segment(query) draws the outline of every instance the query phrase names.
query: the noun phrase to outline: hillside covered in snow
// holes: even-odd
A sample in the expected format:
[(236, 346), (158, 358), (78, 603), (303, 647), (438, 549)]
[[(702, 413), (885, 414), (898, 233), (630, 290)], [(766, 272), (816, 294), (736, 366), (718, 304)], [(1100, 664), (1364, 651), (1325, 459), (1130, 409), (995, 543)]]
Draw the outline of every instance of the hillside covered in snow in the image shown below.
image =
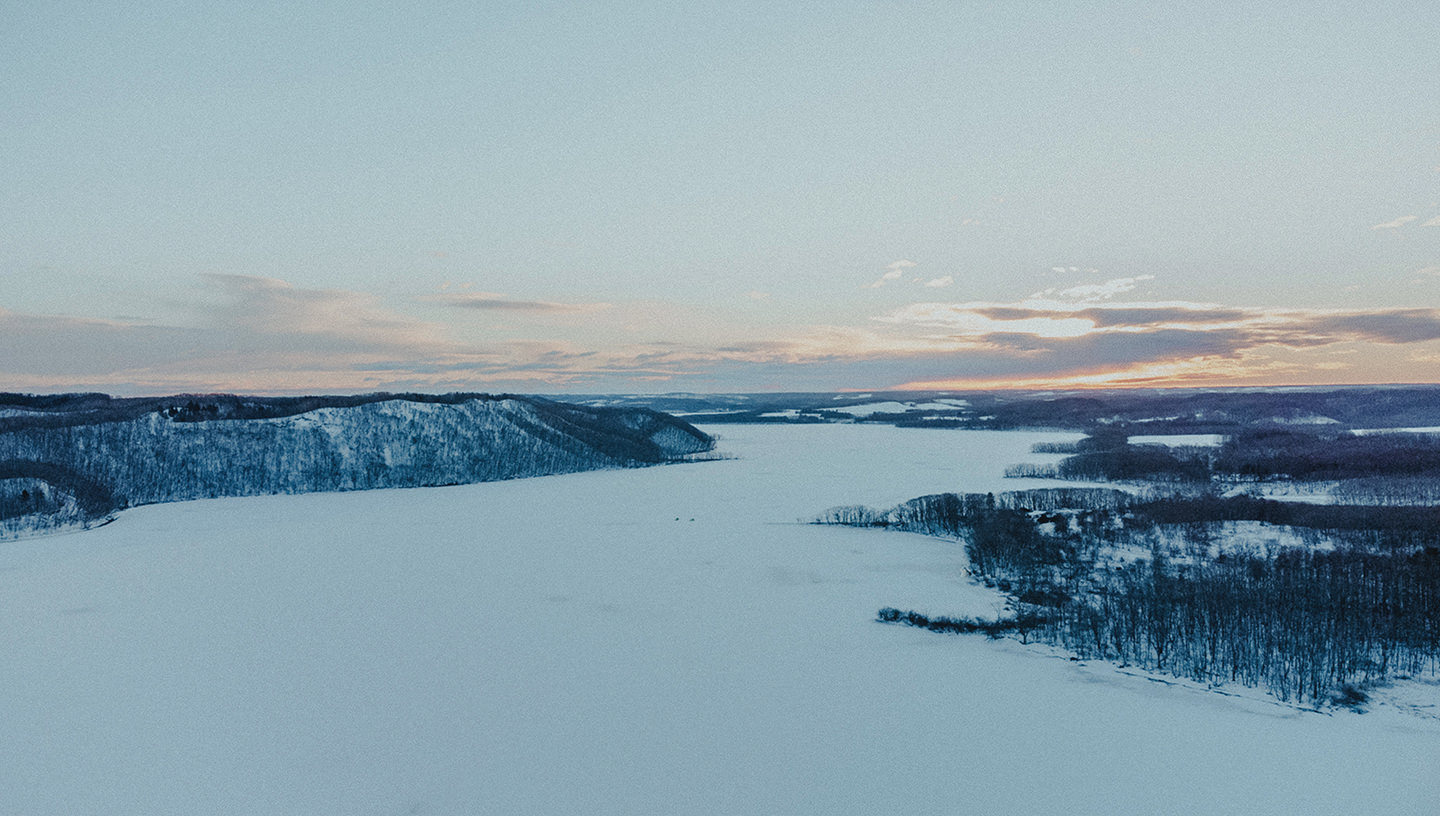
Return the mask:
[(685, 422), (649, 409), (583, 407), (533, 398), (472, 395), (267, 399), (224, 396), (178, 397), (165, 400), (111, 400), (88, 394), (67, 398), (0, 398), (0, 528), (11, 533), (93, 521), (121, 508), (151, 503), (216, 497), (458, 484), (668, 462), (709, 450), (713, 440)]

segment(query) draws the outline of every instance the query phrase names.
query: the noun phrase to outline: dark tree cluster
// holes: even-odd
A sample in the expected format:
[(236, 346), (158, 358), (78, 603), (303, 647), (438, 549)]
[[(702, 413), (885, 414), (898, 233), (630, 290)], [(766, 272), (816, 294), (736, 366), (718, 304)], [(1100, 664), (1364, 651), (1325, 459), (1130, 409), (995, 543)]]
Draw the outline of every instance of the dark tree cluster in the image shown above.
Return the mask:
[(72, 526), (88, 526), (107, 518), (113, 507), (113, 496), (102, 486), (67, 468), (47, 463), (19, 460), (0, 461), (0, 535), (8, 536), (45, 531)]
[(1149, 480), (1207, 480), (1210, 476), (1209, 468), (1201, 456), (1179, 454), (1173, 449), (1163, 446), (1140, 446), (1124, 444), (1113, 448), (1078, 453), (1061, 461), (1055, 474), (1060, 478), (1080, 480), (1109, 480), (1126, 481)]
[(1347, 432), (1303, 432), (1280, 429), (1253, 429), (1231, 435), (1219, 448), (1130, 444), (1126, 435), (1111, 428), (1093, 432), (1078, 443), (1049, 443), (1035, 446), (1036, 453), (1063, 453), (1069, 455), (1056, 466), (1018, 465), (1007, 469), (1006, 476), (1121, 481), (1263, 481), (1267, 480), (1330, 481), (1372, 480), (1371, 494), (1383, 497), (1385, 488), (1413, 493), (1416, 485), (1432, 485), (1440, 475), (1440, 436), (1414, 433), (1354, 434)]
[(855, 526), (892, 527), (896, 529), (940, 535), (958, 535), (972, 526), (972, 520), (982, 514), (1002, 510), (1017, 510), (1025, 513), (1083, 507), (1096, 511), (1124, 511), (1141, 500), (1134, 494), (1110, 488), (1077, 487), (1014, 491), (982, 494), (962, 494), (948, 493), (923, 496), (882, 511), (858, 505), (840, 506), (825, 511), (816, 519), (816, 523)]
[(0, 479), (0, 522), (18, 518), (32, 514), (52, 514), (60, 511), (63, 505), (56, 491), (45, 481), (33, 479)]
[(1211, 452), (1203, 447), (1171, 447), (1160, 445), (1131, 445), (1126, 431), (1110, 427), (1103, 427), (1092, 431), (1080, 441), (1071, 443), (1039, 443), (1032, 448), (1037, 453), (1068, 455), (1057, 465), (1022, 464), (1006, 468), (1006, 477), (1051, 478), (1094, 481), (1208, 481), (1211, 477)]
[[(1135, 497), (1129, 505), (1136, 513), (1159, 524), (1183, 524), (1191, 522), (1228, 521), (1256, 521), (1268, 524), (1336, 531), (1367, 531), (1385, 535), (1387, 540), (1411, 543), (1418, 541), (1440, 541), (1440, 505), (1350, 505), (1281, 501), (1242, 495), (1224, 497), (1208, 496), (1178, 496), (1154, 498)], [(1399, 539), (1393, 533), (1419, 534)]]
[(1281, 477), (1298, 480), (1337, 480), (1374, 477), (1440, 476), (1440, 436), (1398, 433), (1364, 435), (1303, 433), (1279, 431), (1252, 431), (1233, 436), (1219, 449), (1212, 466), (1216, 473), (1243, 478), (1262, 479)]
[[(885, 609), (879, 619), (944, 632), (1012, 633), (1064, 647), (1079, 657), (1105, 659), (1209, 683), (1231, 682), (1264, 687), (1281, 699), (1320, 703), (1343, 699), (1358, 687), (1392, 677), (1440, 672), (1440, 529), (1432, 508), (1321, 507), (1252, 500), (1158, 501), (1111, 491), (1063, 491), (1048, 501), (1039, 500), (1046, 490), (1021, 494), (925, 496), (884, 512), (838, 507), (820, 518), (824, 523), (851, 523), (959, 537), (965, 544), (973, 574), (1010, 595), (1016, 616), (1004, 625)], [(1226, 524), (1283, 509), (1294, 513), (1286, 521), (1313, 524), (1306, 537), (1320, 547), (1281, 547), (1269, 553), (1226, 538)], [(1116, 557), (1114, 553), (1139, 550), (1141, 557)]]
[(1179, 566), (1160, 556), (1125, 567), (1103, 571), (1072, 586), (1086, 595), (1047, 609), (1033, 636), (1087, 657), (1119, 661), (1204, 682), (1233, 682), (1266, 688), (1283, 700), (1323, 702), (1347, 686), (1362, 685), (1395, 676), (1435, 672), (1440, 665), (1440, 549), (1430, 548), (1405, 554), (1379, 554), (1350, 549), (1331, 551), (1284, 550), (1270, 558), (1226, 558)]
[[(79, 512), (89, 519), (102, 518), (114, 508), (114, 498), (111, 492), (101, 484), (66, 466), (53, 463), (14, 459), (0, 461), (0, 482), (20, 486), (8, 510), (20, 512), (0, 512), (0, 517), (8, 517), (46, 511), (45, 507), (55, 508), (66, 503), (67, 499), (74, 502)], [(29, 488), (30, 482), (38, 486)]]
[(960, 634), (983, 633), (995, 639), (1010, 633), (1016, 633), (1024, 642), (1028, 642), (1028, 634), (1044, 621), (1040, 616), (1029, 614), (995, 620), (987, 620), (971, 618), (932, 617), (913, 611), (904, 611), (887, 606), (877, 612), (877, 620), (882, 623), (901, 624), (945, 634)]

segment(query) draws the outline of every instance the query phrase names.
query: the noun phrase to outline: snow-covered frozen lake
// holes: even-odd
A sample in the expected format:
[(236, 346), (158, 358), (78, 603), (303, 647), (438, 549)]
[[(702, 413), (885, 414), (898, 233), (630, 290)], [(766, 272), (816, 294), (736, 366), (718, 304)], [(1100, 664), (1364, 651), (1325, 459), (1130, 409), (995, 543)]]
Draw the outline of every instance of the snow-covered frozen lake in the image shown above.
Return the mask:
[(885, 605), (944, 614), (994, 613), (1000, 599), (963, 578), (958, 545), (914, 535), (798, 525), (833, 504), (887, 505), (930, 492), (1021, 489), (1037, 482), (1000, 478), (1006, 464), (1052, 461), (1029, 453), (1030, 444), (1078, 435), (920, 430), (861, 425), (714, 427), (734, 460), (441, 488), (203, 501), (136, 508), (98, 531), (0, 544), (0, 724), (0, 813), (29, 814), (1242, 814), (1434, 814), (1440, 799), (1440, 721), (1380, 706), (1368, 714), (1320, 714), (1131, 676), (1011, 642), (944, 636), (872, 622)]

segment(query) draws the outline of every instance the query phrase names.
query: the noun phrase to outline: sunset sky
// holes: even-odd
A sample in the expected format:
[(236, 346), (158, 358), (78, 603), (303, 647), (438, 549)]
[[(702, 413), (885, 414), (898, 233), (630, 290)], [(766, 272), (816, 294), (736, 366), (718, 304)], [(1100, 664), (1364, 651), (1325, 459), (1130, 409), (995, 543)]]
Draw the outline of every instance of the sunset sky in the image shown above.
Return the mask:
[(0, 390), (122, 393), (434, 391), (627, 392), (1439, 382), (1440, 362), (1440, 3), (718, 3), (0, 2)]

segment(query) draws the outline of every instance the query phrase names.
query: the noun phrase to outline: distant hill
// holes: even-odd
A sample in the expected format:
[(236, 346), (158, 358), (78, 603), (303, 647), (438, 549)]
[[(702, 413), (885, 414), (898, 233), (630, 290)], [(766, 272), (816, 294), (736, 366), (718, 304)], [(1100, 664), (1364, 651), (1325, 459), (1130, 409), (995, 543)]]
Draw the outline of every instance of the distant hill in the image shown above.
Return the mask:
[(214, 497), (458, 484), (677, 461), (712, 449), (714, 440), (683, 421), (647, 408), (584, 407), (535, 398), (473, 394), (274, 398), (204, 395), (135, 399), (84, 394), (48, 396), (0, 395), (0, 532), (14, 533), (93, 521), (119, 509), (143, 504)]
[(570, 398), (580, 404), (654, 408), (704, 424), (870, 422), (909, 427), (995, 429), (1036, 428), (1086, 430), (1109, 427), (1137, 434), (1224, 434), (1261, 427), (1328, 430), (1397, 428), (1440, 426), (1440, 386), (1432, 385), (1346, 386), (1202, 389), (1197, 388), (1046, 391), (897, 391), (862, 393), (793, 393), (609, 395), (577, 395)]

